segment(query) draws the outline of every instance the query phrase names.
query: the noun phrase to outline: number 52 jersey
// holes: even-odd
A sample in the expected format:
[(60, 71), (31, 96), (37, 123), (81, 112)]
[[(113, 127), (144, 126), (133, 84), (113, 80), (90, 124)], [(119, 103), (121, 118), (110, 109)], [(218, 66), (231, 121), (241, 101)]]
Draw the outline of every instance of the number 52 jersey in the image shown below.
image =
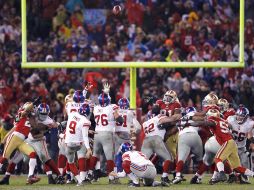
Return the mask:
[(143, 125), (142, 125), (145, 135), (145, 137), (156, 136), (156, 135), (161, 137), (163, 140), (166, 132), (166, 130), (164, 129), (160, 130), (158, 127), (160, 119), (164, 118), (165, 117), (167, 116), (163, 116), (157, 115), (159, 116), (156, 116), (143, 123)]
[(254, 121), (249, 118), (243, 123), (242, 124), (238, 124), (236, 120), (236, 116), (229, 116), (227, 120), (228, 122), (232, 127), (232, 134), (233, 138), (235, 141), (238, 147), (238, 148), (242, 148), (246, 146), (247, 134), (250, 132), (252, 132), (252, 136), (254, 131), (253, 132)]

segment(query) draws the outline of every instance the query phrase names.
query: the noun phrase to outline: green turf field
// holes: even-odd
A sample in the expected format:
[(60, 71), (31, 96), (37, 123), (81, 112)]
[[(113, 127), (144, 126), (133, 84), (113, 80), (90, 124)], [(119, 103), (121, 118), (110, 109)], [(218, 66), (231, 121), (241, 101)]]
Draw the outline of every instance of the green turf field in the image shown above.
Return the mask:
[[(0, 190), (10, 190), (8, 189), (17, 190), (28, 190), (32, 189), (37, 190), (61, 190), (84, 189), (95, 190), (97, 189), (118, 190), (131, 189), (127, 187), (127, 179), (121, 179), (122, 185), (108, 185), (108, 179), (106, 178), (101, 178), (100, 181), (91, 185), (85, 185), (81, 187), (76, 187), (75, 184), (67, 185), (48, 185), (47, 182), (47, 177), (45, 176), (41, 176), (41, 181), (36, 184), (30, 185), (25, 185), (26, 180), (26, 176), (12, 176), (11, 180), (10, 181), (10, 185), (8, 185), (0, 186)], [(244, 190), (254, 190), (254, 178), (249, 181), (253, 184), (249, 185), (229, 184), (223, 183), (225, 184), (209, 185), (207, 184), (209, 179), (209, 175), (203, 179), (203, 184), (197, 185), (191, 185), (190, 186), (189, 181), (192, 175), (187, 175), (184, 177), (186, 177), (188, 181), (183, 182), (180, 184), (176, 185), (172, 185), (169, 187), (156, 187), (156, 189), (164, 189), (168, 188), (174, 190), (229, 190), (233, 190), (237, 189)], [(141, 187), (137, 189), (147, 189), (147, 187)]]
[[(126, 186), (127, 182), (127, 179), (121, 179), (122, 185), (108, 185), (108, 181), (107, 178), (101, 178), (99, 182), (89, 185), (85, 185), (81, 187), (76, 187), (75, 184), (65, 185), (48, 185), (46, 176), (41, 176), (41, 181), (36, 184), (30, 185), (25, 185), (26, 180), (26, 176), (12, 176), (11, 180), (10, 181), (10, 185), (0, 186), (0, 190), (29, 190), (33, 189), (38, 190), (65, 190), (82, 189), (97, 190), (97, 189), (114, 190), (131, 189)], [(249, 181), (252, 183), (251, 185), (227, 184), (208, 185), (209, 176), (205, 177), (203, 180), (203, 184), (197, 185), (190, 185), (189, 182), (191, 175), (188, 175), (184, 177), (186, 177), (188, 181), (182, 182), (182, 184), (174, 185), (169, 186), (171, 187), (157, 187), (154, 189), (168, 189), (168, 188), (172, 190), (204, 190), (254, 190), (254, 178)], [(148, 189), (148, 187), (141, 187), (137, 189), (141, 189), (139, 190)], [(150, 190), (153, 187), (149, 187)]]

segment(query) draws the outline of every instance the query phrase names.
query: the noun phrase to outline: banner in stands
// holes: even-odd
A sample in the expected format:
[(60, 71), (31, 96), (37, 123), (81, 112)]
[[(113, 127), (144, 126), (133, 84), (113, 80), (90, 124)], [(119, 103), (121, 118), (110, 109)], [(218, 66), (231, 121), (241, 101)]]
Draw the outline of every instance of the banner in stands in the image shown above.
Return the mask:
[(84, 12), (84, 23), (90, 25), (104, 25), (106, 22), (107, 10), (103, 9), (85, 9)]

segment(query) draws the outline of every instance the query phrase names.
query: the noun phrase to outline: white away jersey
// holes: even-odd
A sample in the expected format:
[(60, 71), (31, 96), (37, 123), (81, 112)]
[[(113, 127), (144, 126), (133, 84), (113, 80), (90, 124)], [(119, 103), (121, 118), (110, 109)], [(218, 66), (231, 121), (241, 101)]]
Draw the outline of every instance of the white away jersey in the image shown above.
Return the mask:
[(161, 138), (164, 139), (164, 134), (165, 136), (166, 130), (164, 129), (161, 130), (158, 128), (159, 120), (167, 116), (156, 116), (152, 118), (145, 122), (144, 122), (142, 126), (146, 137), (154, 136), (158, 135), (157, 136), (163, 137)]
[(153, 163), (148, 159), (146, 157), (142, 152), (136, 151), (129, 151), (125, 152), (122, 156), (122, 161), (126, 161), (126, 160), (131, 162), (131, 167), (135, 167), (135, 165), (141, 167), (147, 165), (153, 165)]
[(80, 108), (83, 103), (68, 102), (67, 102), (65, 107), (68, 118), (70, 114), (70, 113), (75, 112), (77, 112), (79, 108)]
[(81, 115), (77, 112), (73, 112), (68, 116), (68, 120), (66, 128), (65, 137), (65, 143), (78, 143), (82, 142), (83, 143), (84, 141), (82, 132), (82, 128), (85, 127), (89, 128), (91, 124), (91, 123), (86, 117)]
[(233, 116), (229, 116), (227, 120), (228, 122), (232, 127), (232, 134), (235, 141), (238, 147), (238, 148), (242, 148), (246, 146), (247, 135), (248, 133), (253, 131), (254, 121), (249, 118), (242, 124), (238, 124), (236, 120), (236, 116), (235, 115)]
[[(189, 127), (178, 127), (179, 132), (179, 136), (185, 133), (197, 133), (198, 135), (198, 132), (199, 128), (197, 127), (187, 126)], [(191, 116), (192, 116), (196, 113), (194, 112), (190, 112), (190, 113), (186, 115)]]
[(113, 132), (115, 128), (116, 124), (116, 122), (113, 115), (114, 111), (118, 109), (118, 106), (114, 104), (111, 104), (105, 107), (101, 107), (100, 105), (95, 106), (94, 109), (94, 119), (95, 117), (96, 126), (95, 131), (106, 131)]
[(131, 110), (119, 109), (119, 112), (118, 112), (120, 116), (122, 116), (124, 121), (122, 125), (121, 125), (118, 123), (116, 123), (115, 133), (116, 132), (125, 132), (130, 133), (130, 129), (132, 125), (133, 127), (133, 119), (135, 118), (135, 114), (133, 110)]

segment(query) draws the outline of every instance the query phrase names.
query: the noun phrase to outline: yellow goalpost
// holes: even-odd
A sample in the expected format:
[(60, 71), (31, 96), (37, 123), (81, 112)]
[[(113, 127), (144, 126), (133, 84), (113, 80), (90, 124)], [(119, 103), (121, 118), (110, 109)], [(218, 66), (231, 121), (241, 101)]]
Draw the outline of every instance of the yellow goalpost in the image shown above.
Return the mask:
[(130, 68), (130, 104), (131, 108), (136, 109), (136, 87), (137, 89), (136, 80), (136, 68), (200, 68), (198, 67), (205, 68), (235, 68), (244, 67), (244, 0), (240, 0), (240, 6), (239, 39), (239, 57), (238, 62), (27, 62), (27, 24), (26, 19), (27, 15), (26, 0), (21, 0), (21, 6), (22, 28), (22, 62), (21, 64), (22, 68)]

